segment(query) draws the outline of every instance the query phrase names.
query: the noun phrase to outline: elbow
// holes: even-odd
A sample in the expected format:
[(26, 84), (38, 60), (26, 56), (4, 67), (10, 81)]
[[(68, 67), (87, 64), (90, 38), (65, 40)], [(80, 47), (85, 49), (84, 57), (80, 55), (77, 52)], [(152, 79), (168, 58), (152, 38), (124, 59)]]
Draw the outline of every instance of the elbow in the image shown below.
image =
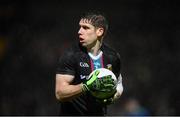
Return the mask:
[(61, 95), (60, 97), (59, 92), (56, 92), (55, 95), (57, 100), (60, 101), (62, 100)]
[(65, 102), (65, 98), (62, 98), (64, 97), (60, 95), (59, 92), (56, 92), (56, 96), (55, 94), (57, 100), (61, 102)]
[(60, 91), (56, 91), (55, 95), (57, 100), (61, 102), (65, 102), (69, 100), (64, 96), (63, 95)]

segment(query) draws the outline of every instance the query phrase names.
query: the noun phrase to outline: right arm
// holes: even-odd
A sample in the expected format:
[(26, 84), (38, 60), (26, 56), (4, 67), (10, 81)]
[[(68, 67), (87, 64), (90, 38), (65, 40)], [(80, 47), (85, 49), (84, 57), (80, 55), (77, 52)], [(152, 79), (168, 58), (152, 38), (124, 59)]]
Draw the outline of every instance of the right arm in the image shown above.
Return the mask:
[(55, 86), (56, 84), (55, 90), (56, 98), (60, 101), (68, 101), (82, 94), (82, 83), (80, 84), (75, 85), (71, 85), (72, 80), (73, 82), (74, 76), (72, 75), (56, 74), (56, 82)]

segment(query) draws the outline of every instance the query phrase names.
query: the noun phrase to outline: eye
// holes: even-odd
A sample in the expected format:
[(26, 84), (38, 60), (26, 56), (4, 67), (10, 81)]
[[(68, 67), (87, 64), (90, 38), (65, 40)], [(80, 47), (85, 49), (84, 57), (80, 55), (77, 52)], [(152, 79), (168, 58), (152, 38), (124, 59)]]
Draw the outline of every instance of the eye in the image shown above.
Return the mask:
[(82, 26), (82, 28), (86, 30), (87, 29), (88, 29), (90, 28), (86, 26)]

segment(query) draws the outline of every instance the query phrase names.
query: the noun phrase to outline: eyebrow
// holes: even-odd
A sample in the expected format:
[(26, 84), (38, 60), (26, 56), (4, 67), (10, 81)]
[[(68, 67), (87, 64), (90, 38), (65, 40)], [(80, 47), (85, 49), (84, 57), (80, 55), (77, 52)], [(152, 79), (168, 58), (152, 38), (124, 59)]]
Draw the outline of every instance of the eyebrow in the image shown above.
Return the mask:
[[(80, 25), (78, 26), (84, 26), (89, 27), (88, 24), (92, 25), (88, 22), (83, 22), (78, 24)], [(83, 24), (84, 23), (86, 24)]]

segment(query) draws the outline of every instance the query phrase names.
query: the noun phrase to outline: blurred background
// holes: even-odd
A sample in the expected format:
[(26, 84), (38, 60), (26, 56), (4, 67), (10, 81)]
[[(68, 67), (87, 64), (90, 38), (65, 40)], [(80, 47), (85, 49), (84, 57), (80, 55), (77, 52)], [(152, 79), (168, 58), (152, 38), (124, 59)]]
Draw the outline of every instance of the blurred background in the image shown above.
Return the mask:
[(180, 92), (180, 71), (179, 73), (180, 65), (180, 27), (179, 20), (180, 8), (176, 1), (164, 0), (113, 0), (110, 1), (106, 0), (102, 1), (94, 0), (76, 0), (72, 1), (68, 0), (0, 0), (0, 115), (59, 115), (59, 104), (55, 97), (55, 71), (58, 58), (68, 46), (77, 41), (77, 33), (80, 25), (78, 25), (80, 16), (83, 12), (91, 10), (97, 10), (105, 13), (109, 22), (109, 31), (105, 39), (106, 42), (113, 47), (120, 53), (122, 62), (122, 71), (124, 90), (122, 97), (114, 104), (109, 106), (108, 115), (118, 115), (122, 116), (127, 115), (180, 115), (180, 97), (178, 93)]

